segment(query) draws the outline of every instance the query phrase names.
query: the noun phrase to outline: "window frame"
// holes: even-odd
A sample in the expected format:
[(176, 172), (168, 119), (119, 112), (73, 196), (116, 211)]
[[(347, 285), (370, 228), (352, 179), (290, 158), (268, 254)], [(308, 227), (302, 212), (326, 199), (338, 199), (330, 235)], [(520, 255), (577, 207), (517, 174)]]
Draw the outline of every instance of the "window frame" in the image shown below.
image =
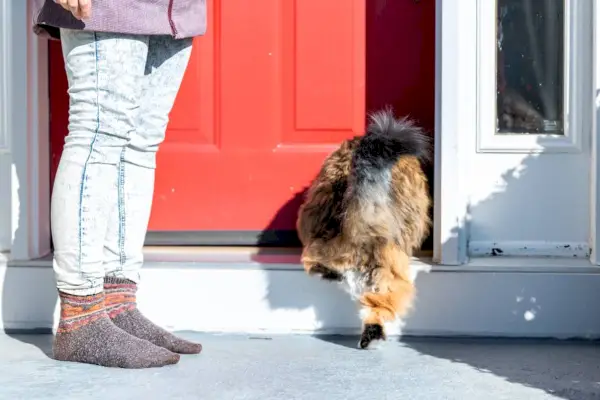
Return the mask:
[(589, 75), (587, 63), (580, 61), (587, 59), (592, 45), (592, 14), (593, 2), (589, 0), (564, 0), (564, 25), (563, 96), (564, 134), (496, 134), (497, 113), (496, 80), (497, 61), (496, 50), (497, 0), (478, 0), (477, 5), (477, 87), (478, 120), (477, 153), (581, 153), (584, 147), (583, 141), (586, 125), (585, 121), (589, 119), (583, 102)]

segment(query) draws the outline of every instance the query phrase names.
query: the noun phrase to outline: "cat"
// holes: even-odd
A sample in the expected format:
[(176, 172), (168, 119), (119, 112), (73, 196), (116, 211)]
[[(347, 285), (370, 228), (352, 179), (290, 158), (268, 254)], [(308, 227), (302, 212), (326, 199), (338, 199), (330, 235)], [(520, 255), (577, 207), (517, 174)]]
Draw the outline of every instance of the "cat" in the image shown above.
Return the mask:
[(340, 283), (360, 305), (360, 315), (363, 327), (358, 347), (362, 349), (376, 348), (386, 337), (385, 324), (405, 317), (412, 306), (416, 291), (414, 283), (416, 273), (409, 264), (414, 250), (419, 248), (430, 232), (431, 224), (429, 213), (431, 203), (426, 176), (422, 164), (431, 160), (431, 140), (408, 118), (396, 119), (390, 108), (372, 114), (365, 134), (345, 141), (325, 159), (320, 171), (307, 190), (305, 199), (299, 209), (296, 227), (303, 247), (301, 261), (307, 274), (326, 280)]

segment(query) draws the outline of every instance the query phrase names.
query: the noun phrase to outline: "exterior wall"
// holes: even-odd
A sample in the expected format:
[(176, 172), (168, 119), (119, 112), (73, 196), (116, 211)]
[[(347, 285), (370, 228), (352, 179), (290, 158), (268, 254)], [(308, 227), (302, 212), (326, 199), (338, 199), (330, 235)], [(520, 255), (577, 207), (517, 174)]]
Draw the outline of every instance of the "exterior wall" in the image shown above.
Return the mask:
[[(32, 259), (48, 254), (50, 247), (49, 214), (48, 152), (48, 126), (47, 41), (39, 39), (32, 34), (30, 23), (30, 2), (16, 2), (9, 0), (0, 0), (0, 111), (3, 115), (0, 119), (0, 219), (2, 223), (0, 230), (0, 251), (10, 246), (11, 259)], [(24, 21), (24, 23), (14, 23), (14, 21)]]
[(9, 152), (0, 153), (0, 253), (10, 251), (12, 234), (11, 229), (12, 224), (11, 219), (12, 215), (11, 210), (11, 199), (10, 182), (11, 160)]
[[(590, 156), (593, 117), (591, 106), (592, 56), (592, 12), (593, 4), (591, 0), (571, 0), (566, 2), (564, 33), (565, 37), (564, 56), (564, 104), (567, 141), (562, 137), (543, 138), (539, 135), (522, 134), (503, 137), (495, 136), (496, 72), (495, 2), (478, 2), (477, 51), (477, 80), (473, 82), (479, 106), (476, 117), (478, 121), (476, 136), (470, 138), (469, 166), (468, 170), (470, 233), (469, 253), (473, 256), (490, 256), (492, 251), (506, 255), (560, 256), (588, 258), (590, 253), (590, 171), (594, 161)], [(519, 78), (527, 71), (517, 68), (512, 72)], [(505, 50), (512, 43), (504, 43)]]
[[(530, 155), (526, 154), (473, 154), (469, 170), (470, 192), (470, 254), (480, 256), (491, 255), (490, 250), (494, 248), (517, 255), (538, 255), (575, 256), (585, 258), (589, 257), (590, 213), (590, 161), (588, 144), (584, 154)], [(568, 245), (570, 251), (562, 251)]]
[[(5, 252), (10, 250), (11, 240), (11, 204), (10, 175), (11, 168), (10, 145), (9, 116), (10, 109), (7, 95), (8, 93), (7, 86), (9, 83), (9, 76), (10, 72), (7, 60), (3, 55), (7, 54), (10, 36), (9, 25), (3, 23), (0, 27), (0, 134), (0, 252)], [(5, 10), (6, 0), (0, 2), (0, 14)]]

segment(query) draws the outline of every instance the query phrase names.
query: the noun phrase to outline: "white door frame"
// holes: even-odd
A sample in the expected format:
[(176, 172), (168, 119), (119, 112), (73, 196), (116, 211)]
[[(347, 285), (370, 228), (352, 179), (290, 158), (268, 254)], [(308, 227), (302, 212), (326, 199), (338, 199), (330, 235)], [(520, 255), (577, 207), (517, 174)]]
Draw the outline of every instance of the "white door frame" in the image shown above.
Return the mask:
[(466, 171), (470, 149), (468, 145), (470, 138), (476, 135), (476, 96), (474, 81), (476, 74), (476, 0), (436, 0), (436, 58), (435, 153), (434, 206), (434, 262), (445, 265), (460, 265), (467, 262), (468, 216), (467, 176)]
[(591, 200), (590, 204), (591, 208), (590, 219), (590, 247), (591, 251), (590, 260), (594, 265), (600, 265), (600, 259), (599, 255), (600, 249), (600, 164), (599, 160), (600, 152), (600, 5), (594, 0), (593, 21), (593, 49), (592, 53), (593, 61), (593, 80), (592, 85), (593, 91), (590, 101), (593, 108), (591, 129), (592, 133), (591, 150), (592, 154), (591, 173), (591, 185), (590, 192)]
[[(31, 1), (0, 0), (0, 29), (2, 29), (2, 44), (0, 48), (0, 77), (5, 78), (0, 81), (0, 91), (8, 101), (4, 101), (1, 111), (5, 119), (2, 127), (5, 135), (8, 133), (8, 145), (3, 151), (10, 156), (11, 164), (10, 171), (0, 171), (3, 179), (1, 185), (4, 196), (10, 196), (9, 202), (10, 206), (0, 211), (11, 215), (3, 215), (6, 219), (10, 218), (11, 258), (18, 260), (28, 260), (42, 257), (50, 252), (49, 206), (49, 131), (48, 64), (47, 41), (36, 38), (31, 29)], [(9, 192), (4, 189), (10, 187)]]
[[(571, 247), (582, 249), (574, 252), (581, 257), (589, 257), (592, 264), (600, 264), (600, 259), (593, 250), (600, 248), (600, 166), (596, 154), (600, 149), (600, 126), (594, 122), (600, 115), (600, 96), (587, 100), (592, 69), (596, 72), (595, 93), (600, 93), (600, 46), (600, 8), (594, 0), (566, 0), (566, 51), (574, 55), (565, 61), (565, 70), (568, 76), (566, 104), (570, 134), (564, 137), (544, 139), (541, 147), (537, 139), (530, 136), (491, 137), (490, 131), (493, 115), (487, 112), (495, 107), (488, 96), (481, 98), (483, 86), (488, 94), (495, 92), (495, 84), (490, 93), (490, 68), (494, 55), (481, 48), (482, 32), (491, 33), (490, 22), (481, 18), (490, 16), (490, 0), (438, 0), (436, 6), (437, 17), (436, 54), (436, 129), (435, 230), (434, 261), (447, 265), (459, 265), (471, 262), (470, 266), (478, 265), (482, 260), (469, 260), (469, 246), (478, 247), (469, 239), (470, 203), (468, 160), (475, 152), (508, 153), (551, 153), (588, 151), (581, 145), (591, 137), (594, 143), (590, 161), (592, 172), (590, 199), (592, 207), (589, 243)], [(554, 242), (538, 248), (531, 246), (522, 251), (512, 251), (510, 255), (531, 256), (565, 256), (568, 252), (554, 250)], [(586, 18), (593, 6), (594, 18)], [(590, 59), (590, 46), (594, 49), (594, 57)], [(483, 62), (487, 68), (483, 68), (487, 75), (481, 76)], [(596, 114), (592, 118), (592, 103)], [(519, 259), (514, 265), (524, 265)]]

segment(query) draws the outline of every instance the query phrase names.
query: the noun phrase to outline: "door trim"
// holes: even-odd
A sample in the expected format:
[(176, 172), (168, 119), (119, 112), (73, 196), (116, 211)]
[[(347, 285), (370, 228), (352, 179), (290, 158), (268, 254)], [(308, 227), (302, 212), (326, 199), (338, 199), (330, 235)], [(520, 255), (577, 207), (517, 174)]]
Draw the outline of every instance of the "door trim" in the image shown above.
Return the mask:
[(590, 262), (596, 265), (600, 265), (600, 258), (598, 255), (600, 251), (600, 164), (599, 160), (600, 150), (600, 6), (594, 1), (592, 5), (593, 9), (592, 61), (592, 66), (593, 70), (592, 77), (592, 91), (590, 100), (592, 108), (591, 145), (591, 177), (590, 181), (591, 185), (590, 190), (590, 245), (591, 249)]
[(436, 102), (435, 107), (434, 216), (434, 262), (449, 265), (461, 265), (467, 263), (468, 213), (468, 160), (472, 147), (468, 145), (476, 138), (476, 79), (476, 65), (477, 27), (476, 0), (436, 0)]
[(477, 72), (477, 101), (479, 105), (477, 145), (477, 153), (523, 153), (527, 154), (546, 153), (581, 153), (585, 147), (584, 134), (589, 127), (588, 106), (582, 104), (582, 97), (589, 89), (589, 49), (591, 45), (591, 22), (590, 13), (593, 2), (586, 0), (565, 0), (564, 4), (563, 89), (563, 105), (564, 123), (563, 134), (536, 134), (532, 135), (516, 134), (496, 134), (497, 111), (496, 58), (496, 25), (488, 23), (496, 17), (496, 1), (477, 2), (477, 19), (478, 23), (477, 38), (478, 65)]
[(249, 246), (272, 247), (300, 247), (301, 243), (296, 232), (291, 230), (270, 230), (268, 231), (149, 231), (146, 236), (145, 244), (148, 246)]
[(10, 214), (11, 259), (22, 260), (35, 259), (50, 253), (50, 217), (49, 150), (48, 43), (48, 39), (40, 39), (33, 33), (31, 13), (32, 0), (24, 1), (0, 0), (0, 23), (4, 28), (4, 43), (0, 57), (9, 75), (4, 87), (0, 88), (11, 101), (10, 110), (4, 125), (10, 136), (10, 156), (12, 163), (2, 167), (1, 175), (10, 177), (2, 183), (11, 189), (8, 210)]

